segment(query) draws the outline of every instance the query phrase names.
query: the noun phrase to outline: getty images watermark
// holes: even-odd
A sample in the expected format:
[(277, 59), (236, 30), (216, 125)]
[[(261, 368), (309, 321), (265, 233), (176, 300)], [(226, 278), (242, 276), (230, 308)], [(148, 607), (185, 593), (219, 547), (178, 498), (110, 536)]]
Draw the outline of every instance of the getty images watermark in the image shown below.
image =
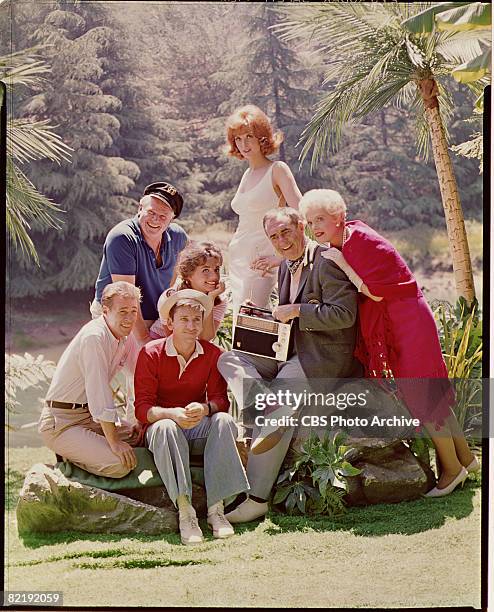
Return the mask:
[[(386, 416), (373, 415), (370, 419), (366, 417), (357, 415), (352, 417), (345, 414), (308, 414), (296, 416), (287, 411), (298, 412), (302, 407), (313, 406), (332, 408), (342, 412), (355, 407), (365, 408), (367, 404), (369, 389), (358, 393), (351, 392), (329, 393), (303, 391), (298, 393), (287, 389), (279, 389), (275, 392), (261, 393), (256, 393), (254, 405), (256, 410), (264, 413), (254, 416), (254, 424), (260, 427), (270, 426), (279, 427), (296, 427), (300, 425), (312, 427), (417, 427), (421, 426), (420, 419), (411, 417), (394, 415)], [(266, 408), (274, 408), (273, 412), (265, 414)]]
[[(381, 379), (360, 378), (356, 379), (275, 379), (271, 382), (261, 379), (244, 379), (241, 420), (245, 428), (261, 427), (292, 427), (307, 430), (307, 435), (313, 430), (340, 429), (355, 437), (393, 438), (422, 437), (424, 433), (424, 425), (435, 427), (437, 436), (443, 435), (442, 421), (451, 409), (457, 414), (463, 431), (476, 438), (489, 437), (489, 429), (494, 436), (494, 419), (482, 418), (482, 407), (488, 405), (489, 395), (494, 399), (494, 385), (485, 379), (447, 379), (443, 378), (399, 379)], [(444, 435), (450, 435), (448, 429), (444, 427)]]

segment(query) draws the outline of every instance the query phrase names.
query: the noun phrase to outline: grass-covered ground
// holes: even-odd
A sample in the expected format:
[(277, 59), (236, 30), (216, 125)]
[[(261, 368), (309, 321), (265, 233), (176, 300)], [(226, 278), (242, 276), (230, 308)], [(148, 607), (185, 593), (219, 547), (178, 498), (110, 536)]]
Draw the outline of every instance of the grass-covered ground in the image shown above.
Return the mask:
[(15, 519), (15, 502), (26, 470), (35, 462), (52, 462), (54, 456), (46, 449), (17, 448), (8, 450), (6, 568), (6, 590), (63, 590), (65, 606), (162, 606), (371, 607), (387, 607), (480, 606), (480, 500), (479, 477), (470, 476), (464, 488), (445, 498), (349, 509), (345, 516), (337, 520), (317, 520), (272, 514), (266, 520), (237, 528), (237, 536), (225, 541), (213, 540), (202, 523), (207, 541), (196, 547), (183, 547), (175, 534), (162, 537), (125, 537), (65, 533), (19, 539)]

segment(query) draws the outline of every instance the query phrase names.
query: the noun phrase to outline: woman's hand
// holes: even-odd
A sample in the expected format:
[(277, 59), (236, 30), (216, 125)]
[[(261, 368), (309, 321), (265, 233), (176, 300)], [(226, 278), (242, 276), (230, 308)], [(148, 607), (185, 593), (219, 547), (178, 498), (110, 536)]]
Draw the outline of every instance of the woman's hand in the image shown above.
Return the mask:
[(280, 266), (280, 265), (283, 260), (281, 257), (273, 256), (261, 256), (254, 259), (251, 263), (250, 267), (252, 270), (256, 270), (260, 272), (262, 277), (271, 272), (272, 269)]
[(222, 281), (220, 281), (215, 289), (209, 292), (208, 294), (212, 299), (214, 303), (215, 299), (225, 291), (225, 283)]
[(361, 287), (361, 292), (368, 297), (374, 301), (379, 302), (383, 300), (383, 297), (377, 296), (371, 294), (367, 286), (363, 283)]
[(345, 265), (346, 261), (341, 251), (335, 247), (329, 247), (321, 252), (321, 256), (325, 259), (333, 260), (341, 269)]

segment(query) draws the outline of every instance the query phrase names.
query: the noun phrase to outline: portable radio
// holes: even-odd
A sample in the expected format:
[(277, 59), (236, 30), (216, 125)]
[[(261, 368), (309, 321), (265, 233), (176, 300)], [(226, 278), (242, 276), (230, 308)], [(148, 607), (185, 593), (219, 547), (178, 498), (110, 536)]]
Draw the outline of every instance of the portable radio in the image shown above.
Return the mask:
[(281, 361), (287, 361), (290, 339), (291, 323), (284, 323), (274, 320), (270, 310), (253, 306), (241, 305), (235, 320), (233, 334), (232, 349), (249, 354), (265, 357)]

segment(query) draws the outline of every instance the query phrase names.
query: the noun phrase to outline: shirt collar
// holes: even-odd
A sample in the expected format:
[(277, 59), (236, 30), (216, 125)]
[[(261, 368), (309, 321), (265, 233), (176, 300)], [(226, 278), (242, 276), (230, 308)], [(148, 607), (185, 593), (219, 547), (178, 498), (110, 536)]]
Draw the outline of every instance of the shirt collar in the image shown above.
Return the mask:
[(118, 339), (114, 336), (111, 330), (108, 325), (108, 324), (104, 315), (103, 314), (99, 317), (101, 320), (102, 326), (103, 326), (112, 344), (119, 346), (122, 345), (119, 343), (125, 344), (125, 341), (126, 343), (128, 337), (125, 337)]
[(195, 348), (193, 353), (187, 362), (186, 362), (184, 357), (178, 353), (173, 343), (173, 334), (169, 335), (165, 342), (165, 352), (168, 357), (176, 356), (179, 363), (180, 368), (179, 379), (183, 373), (188, 365), (196, 358), (200, 355), (204, 354), (203, 348), (200, 342), (196, 339)]

